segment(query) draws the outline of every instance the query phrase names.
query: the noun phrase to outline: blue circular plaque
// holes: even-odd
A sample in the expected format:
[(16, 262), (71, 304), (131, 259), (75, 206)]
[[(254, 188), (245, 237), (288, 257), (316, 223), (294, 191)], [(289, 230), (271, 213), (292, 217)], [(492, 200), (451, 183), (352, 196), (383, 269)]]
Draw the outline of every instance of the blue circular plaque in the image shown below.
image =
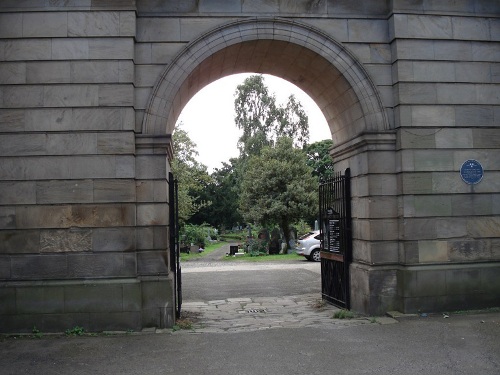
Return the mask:
[(481, 165), (478, 161), (474, 160), (468, 160), (463, 163), (461, 167), (460, 172), (461, 177), (465, 183), (470, 184), (477, 184), (482, 180), (483, 176), (483, 169)]

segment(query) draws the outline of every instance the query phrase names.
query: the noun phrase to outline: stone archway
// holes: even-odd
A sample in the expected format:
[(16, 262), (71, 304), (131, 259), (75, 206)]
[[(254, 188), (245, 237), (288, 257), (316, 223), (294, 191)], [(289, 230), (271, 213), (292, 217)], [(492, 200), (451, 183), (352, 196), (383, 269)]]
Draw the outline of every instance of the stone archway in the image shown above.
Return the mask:
[(142, 127), (142, 134), (170, 134), (183, 108), (192, 96), (209, 83), (228, 75), (245, 72), (265, 73), (277, 76), (293, 83), (310, 95), (322, 111), (329, 124), (334, 142), (338, 145), (366, 132), (380, 132), (388, 129), (388, 122), (375, 86), (362, 66), (343, 46), (321, 32), (311, 27), (288, 20), (275, 18), (271, 19), (254, 19), (239, 21), (216, 28), (186, 46), (163, 72), (154, 88), (145, 112)]
[[(398, 227), (397, 222), (397, 195), (384, 192), (384, 199), (371, 199), (371, 184), (379, 185), (380, 180), (387, 176), (395, 182), (395, 136), (391, 129), (376, 87), (363, 67), (345, 47), (313, 27), (278, 18), (242, 20), (221, 26), (203, 35), (186, 46), (162, 73), (152, 91), (142, 122), (142, 134), (138, 139), (155, 139), (154, 143), (172, 134), (177, 119), (186, 103), (203, 87), (220, 78), (233, 74), (247, 72), (271, 74), (292, 82), (310, 95), (322, 111), (328, 123), (335, 146), (331, 151), (337, 171), (351, 167), (353, 186), (353, 263), (351, 267), (351, 283), (355, 292), (351, 293), (352, 309), (369, 313), (380, 313), (397, 307), (397, 270), (382, 267), (387, 263), (397, 264)], [(375, 259), (382, 259), (379, 268)], [(387, 204), (392, 209), (386, 210)]]

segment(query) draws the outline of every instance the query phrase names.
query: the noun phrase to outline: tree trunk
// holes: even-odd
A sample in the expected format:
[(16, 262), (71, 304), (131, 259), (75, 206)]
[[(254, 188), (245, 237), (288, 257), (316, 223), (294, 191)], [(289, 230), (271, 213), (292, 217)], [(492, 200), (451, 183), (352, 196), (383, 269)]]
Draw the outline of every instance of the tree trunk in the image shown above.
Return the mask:
[(289, 242), (290, 238), (289, 229), (289, 223), (287, 219), (282, 219), (281, 224), (281, 229), (283, 232), (285, 240), (286, 245), (284, 253), (288, 253), (287, 252), (289, 248)]

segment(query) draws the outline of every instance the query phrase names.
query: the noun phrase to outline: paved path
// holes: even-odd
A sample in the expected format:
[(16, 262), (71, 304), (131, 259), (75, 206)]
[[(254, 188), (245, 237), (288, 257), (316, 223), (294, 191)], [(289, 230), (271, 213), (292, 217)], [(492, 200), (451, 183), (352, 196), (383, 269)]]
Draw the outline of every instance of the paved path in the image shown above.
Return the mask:
[(393, 323), (394, 319), (382, 317), (375, 319), (363, 317), (355, 319), (333, 319), (333, 314), (340, 309), (322, 302), (320, 290), (320, 264), (308, 261), (298, 256), (297, 260), (250, 263), (239, 261), (220, 261), (229, 250), (229, 244), (208, 255), (182, 264), (184, 301), (182, 307), (182, 317), (193, 322), (191, 332), (245, 332), (277, 328), (320, 327), (330, 329), (376, 322), (381, 323)]

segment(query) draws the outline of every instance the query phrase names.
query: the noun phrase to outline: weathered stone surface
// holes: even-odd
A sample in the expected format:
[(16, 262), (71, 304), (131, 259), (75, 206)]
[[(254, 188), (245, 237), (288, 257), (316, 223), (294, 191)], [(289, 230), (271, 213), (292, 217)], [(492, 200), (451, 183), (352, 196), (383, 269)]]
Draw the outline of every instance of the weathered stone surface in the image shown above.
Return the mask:
[(23, 33), (23, 37), (28, 38), (51, 37), (64, 37), (68, 36), (68, 14), (63, 12), (37, 12), (35, 13), (24, 13), (22, 23)]
[(69, 157), (61, 156), (59, 157), (31, 157), (25, 157), (20, 160), (2, 158), (0, 165), (0, 179), (11, 180), (63, 179), (114, 178), (134, 178), (134, 158), (131, 156), (77, 156)]
[(176, 42), (180, 41), (180, 20), (177, 18), (160, 18), (142, 17), (137, 20), (137, 40), (140, 42)]
[(27, 255), (12, 257), (11, 260), (11, 272), (13, 280), (30, 280), (53, 279), (63, 278), (67, 277), (67, 270), (66, 255), (50, 255), (46, 254), (42, 255), (33, 255), (25, 254)]
[(138, 274), (143, 275), (156, 275), (163, 274), (163, 275), (168, 273), (168, 253), (164, 251), (150, 251), (146, 252), (137, 252), (137, 260)]
[(40, 252), (43, 253), (79, 252), (88, 252), (92, 250), (92, 234), (91, 230), (75, 228), (71, 228), (67, 230), (41, 231), (40, 234)]
[(448, 249), (449, 257), (450, 261), (463, 262), (494, 259), (492, 256), (491, 246), (488, 241), (466, 240), (456, 240), (454, 241), (448, 241)]
[(135, 189), (135, 180), (107, 180), (95, 180), (93, 186), (93, 194), (94, 202), (98, 203), (111, 202), (134, 202), (136, 194)]
[(64, 290), (65, 300), (64, 298), (65, 312), (102, 312), (121, 311), (122, 302), (121, 298), (122, 294), (122, 289), (120, 285), (112, 284), (108, 285), (99, 283), (100, 284), (76, 285), (67, 285)]
[(136, 246), (136, 234), (135, 229), (127, 228), (97, 228), (92, 231), (92, 250), (95, 252), (123, 252), (135, 250)]
[(167, 225), (168, 211), (168, 205), (164, 204), (137, 204), (137, 224), (141, 226), (146, 226), (153, 225), (151, 226), (160, 225)]
[(16, 290), (16, 312), (19, 314), (56, 313), (55, 312), (63, 311), (64, 307), (64, 292), (62, 288), (38, 287), (27, 288), (19, 287)]
[(110, 253), (68, 254), (67, 259), (67, 263), (68, 277), (73, 278), (78, 278), (95, 277), (99, 278), (108, 277), (132, 277), (136, 276), (136, 257), (135, 253), (126, 253), (112, 252)]
[(98, 97), (99, 105), (102, 106), (133, 106), (134, 100), (134, 93), (133, 86), (128, 84), (124, 84), (120, 85), (99, 85)]
[(0, 182), (0, 204), (10, 205), (19, 204), (32, 204), (36, 203), (36, 195), (35, 182), (28, 181), (10, 182)]
[(40, 230), (22, 230), (24, 231), (16, 230), (4, 230), (8, 228), (1, 228), (3, 229), (0, 233), (0, 253), (9, 254), (16, 254), (39, 253), (40, 249)]
[(22, 37), (23, 33), (23, 13), (17, 13), (12, 14), (6, 13), (2, 13), (0, 16), (0, 38), (18, 38)]
[(51, 49), (52, 43), (50, 39), (18, 39), (3, 41), (0, 44), (0, 48), (3, 53), (3, 59), (6, 61), (41, 60), (51, 60)]
[(9, 62), (5, 63), (0, 63), (0, 84), (4, 85), (5, 84), (23, 84), (27, 82), (26, 75), (26, 63), (20, 62)]
[(113, 36), (120, 35), (120, 17), (118, 12), (71, 12), (67, 14), (68, 36), (72, 37), (99, 36)]
[(83, 227), (100, 227), (131, 226), (135, 225), (135, 206), (130, 204), (108, 204), (106, 205), (76, 205), (44, 206), (40, 205), (34, 206), (22, 206), (16, 207), (16, 225), (18, 229), (41, 228), (60, 228)]
[(419, 263), (445, 262), (449, 261), (448, 254), (447, 241), (419, 241), (418, 244), (419, 259)]

